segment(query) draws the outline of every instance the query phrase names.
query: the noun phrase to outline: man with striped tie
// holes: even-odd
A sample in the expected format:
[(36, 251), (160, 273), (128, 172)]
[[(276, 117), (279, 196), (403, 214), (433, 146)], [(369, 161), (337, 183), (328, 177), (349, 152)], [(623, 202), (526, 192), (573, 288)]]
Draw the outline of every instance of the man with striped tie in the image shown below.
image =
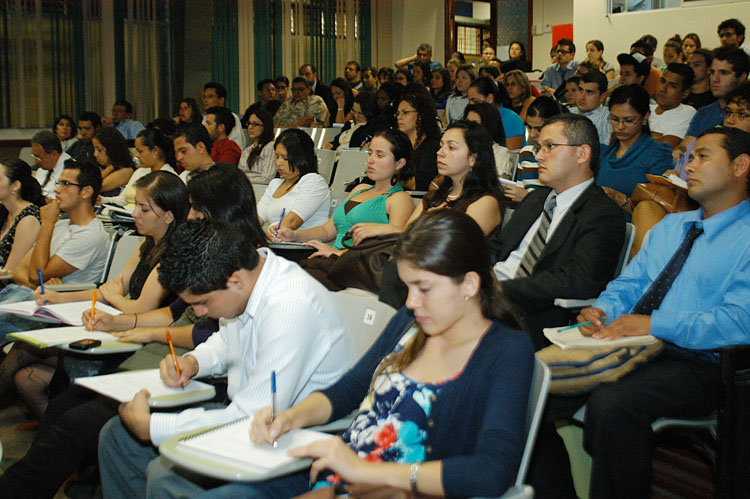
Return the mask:
[(530, 334), (537, 350), (549, 344), (543, 335), (542, 328), (568, 323), (569, 312), (553, 305), (555, 298), (590, 298), (598, 295), (613, 276), (624, 240), (625, 228), (625, 214), (594, 182), (598, 164), (600, 148), (597, 130), (589, 119), (580, 115), (559, 115), (547, 121), (541, 131), (536, 159), (539, 163), (539, 181), (547, 187), (536, 189), (521, 202), (506, 225), (488, 241), (493, 255), (495, 273), (505, 296), (516, 306), (525, 330)]

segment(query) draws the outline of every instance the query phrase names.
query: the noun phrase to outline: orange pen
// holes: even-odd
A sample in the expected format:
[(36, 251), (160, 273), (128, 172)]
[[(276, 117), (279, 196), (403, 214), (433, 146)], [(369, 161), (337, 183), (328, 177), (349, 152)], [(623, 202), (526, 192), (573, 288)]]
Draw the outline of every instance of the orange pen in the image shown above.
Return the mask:
[(89, 328), (90, 331), (93, 331), (93, 327), (95, 311), (95, 307), (97, 299), (97, 293), (96, 288), (93, 292), (92, 297), (92, 305), (90, 314), (91, 318), (91, 322)]
[(177, 371), (178, 376), (181, 376), (181, 370), (177, 361), (177, 359), (174, 348), (173, 343), (171, 336), (171, 335), (168, 330), (166, 333), (166, 339), (169, 347), (176, 371)]

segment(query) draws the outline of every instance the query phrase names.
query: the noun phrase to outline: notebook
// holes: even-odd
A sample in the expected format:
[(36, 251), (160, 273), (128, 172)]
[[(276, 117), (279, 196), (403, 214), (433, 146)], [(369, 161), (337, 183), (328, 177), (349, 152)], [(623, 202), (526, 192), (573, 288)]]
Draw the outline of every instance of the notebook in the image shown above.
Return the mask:
[(213, 386), (193, 379), (185, 388), (171, 387), (167, 386), (161, 379), (159, 369), (150, 369), (146, 370), (129, 371), (99, 376), (81, 377), (75, 379), (75, 384), (84, 387), (120, 402), (130, 402), (137, 392), (145, 388), (150, 392), (149, 406), (153, 408), (164, 408), (185, 405), (212, 399), (215, 395), (215, 390)]
[(38, 348), (48, 348), (67, 344), (85, 339), (93, 339), (102, 341), (102, 343), (109, 342), (116, 342), (117, 338), (109, 333), (97, 331), (90, 331), (82, 326), (71, 326), (67, 327), (59, 327), (33, 330), (24, 332), (8, 333), (7, 338), (16, 341), (22, 341), (33, 345)]
[(251, 418), (244, 418), (227, 424), (202, 431), (191, 433), (179, 439), (176, 448), (181, 451), (198, 456), (207, 456), (225, 464), (246, 467), (258, 473), (270, 473), (299, 460), (287, 455), (287, 451), (293, 448), (308, 444), (320, 439), (331, 438), (329, 434), (303, 429), (295, 429), (283, 435), (277, 440), (278, 445), (275, 449), (272, 445), (256, 445), (250, 441), (249, 430), (251, 422)]
[(559, 331), (567, 326), (559, 328), (544, 328), (543, 332), (546, 338), (552, 343), (565, 350), (572, 349), (587, 349), (610, 348), (640, 346), (653, 344), (659, 341), (657, 338), (651, 335), (633, 336), (627, 336), (612, 340), (596, 339), (590, 336), (586, 336), (581, 333), (579, 328), (575, 328)]
[[(39, 306), (34, 300), (9, 304), (0, 305), (0, 312), (5, 312), (32, 319), (36, 318), (50, 320), (59, 322), (73, 326), (82, 326), (82, 315), (84, 311), (91, 309), (92, 301), (85, 301), (55, 304)], [(113, 315), (119, 315), (122, 313), (115, 308), (103, 303), (96, 303), (97, 310)]]

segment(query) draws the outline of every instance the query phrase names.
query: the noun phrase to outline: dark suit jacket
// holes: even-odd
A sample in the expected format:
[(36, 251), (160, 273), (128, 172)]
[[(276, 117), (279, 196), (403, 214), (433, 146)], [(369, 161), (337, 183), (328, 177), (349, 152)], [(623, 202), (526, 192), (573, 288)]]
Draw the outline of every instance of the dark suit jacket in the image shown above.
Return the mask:
[(333, 101), (331, 92), (330, 87), (325, 85), (319, 79), (316, 84), (315, 91), (311, 94), (317, 95), (321, 97), (325, 103), (331, 115), (331, 120), (334, 118), (338, 109), (335, 101)]
[[(596, 297), (613, 277), (625, 237), (625, 214), (598, 186), (593, 184), (584, 191), (570, 208), (546, 245), (530, 276), (502, 281), (501, 288), (505, 296), (518, 308), (522, 321), (531, 335), (537, 349), (547, 344), (541, 332), (541, 328), (562, 325), (569, 317), (569, 313), (554, 306), (554, 298), (575, 298), (582, 299)], [(541, 214), (546, 199), (551, 189), (539, 188), (528, 195), (519, 205), (506, 225), (488, 240), (493, 262), (504, 261), (519, 245), (531, 226)]]

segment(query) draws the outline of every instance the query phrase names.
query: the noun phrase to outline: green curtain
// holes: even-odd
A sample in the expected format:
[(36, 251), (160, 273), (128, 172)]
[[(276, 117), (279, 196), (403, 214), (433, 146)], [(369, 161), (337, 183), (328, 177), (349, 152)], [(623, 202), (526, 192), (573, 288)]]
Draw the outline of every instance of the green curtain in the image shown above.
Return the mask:
[(238, 52), (238, 17), (236, 0), (214, 0), (213, 7), (212, 54), (212, 62), (211, 69), (212, 81), (221, 83), (229, 90), (226, 107), (237, 111), (239, 103), (239, 95)]

